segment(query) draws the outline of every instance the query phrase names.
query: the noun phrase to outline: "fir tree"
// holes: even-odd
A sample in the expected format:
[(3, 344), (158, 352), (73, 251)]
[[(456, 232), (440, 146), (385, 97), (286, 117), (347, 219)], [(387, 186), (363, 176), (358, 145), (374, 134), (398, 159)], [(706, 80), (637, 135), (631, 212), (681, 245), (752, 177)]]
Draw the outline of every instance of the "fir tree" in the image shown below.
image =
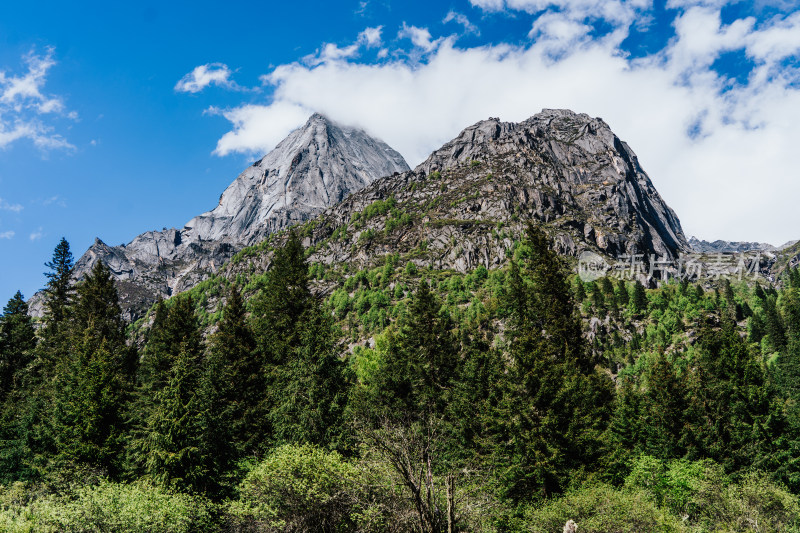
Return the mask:
[(208, 362), (203, 384), (208, 404), (215, 408), (208, 412), (209, 419), (206, 423), (213, 442), (208, 444), (219, 463), (218, 471), (224, 471), (230, 468), (236, 457), (254, 453), (259, 448), (253, 439), (267, 414), (257, 411), (265, 391), (261, 365), (255, 353), (255, 341), (246, 319), (246, 312), (240, 292), (235, 288), (231, 288), (218, 330), (210, 339)]
[(74, 290), (72, 284), (71, 277), (74, 265), (69, 243), (63, 237), (56, 247), (51, 260), (44, 265), (51, 270), (44, 275), (49, 279), (45, 290), (45, 320), (46, 327), (51, 327), (56, 324), (61, 324), (65, 320)]
[(161, 485), (194, 492), (205, 492), (212, 482), (213, 460), (206, 452), (205, 444), (210, 437), (204, 433), (204, 415), (208, 407), (201, 387), (203, 375), (203, 343), (192, 299), (188, 297), (178, 297), (168, 310), (162, 307), (160, 321), (154, 327), (146, 354), (151, 371), (149, 377), (152, 381), (141, 389), (152, 398), (147, 404), (145, 426), (136, 443), (136, 457), (143, 465), (146, 475)]
[(27, 367), (32, 358), (32, 352), (36, 345), (36, 336), (32, 321), (28, 314), (28, 306), (19, 290), (7, 303), (0, 318), (0, 403), (4, 400), (10, 393), (20, 385), (20, 372)]
[(54, 401), (53, 428), (58, 461), (66, 465), (83, 464), (99, 468), (112, 475), (120, 473), (122, 463), (125, 431), (124, 412), (132, 387), (135, 352), (125, 345), (125, 325), (122, 319), (117, 292), (109, 271), (99, 260), (84, 281), (77, 288), (77, 296), (70, 318), (70, 355), (59, 366), (54, 383)]
[(501, 386), (506, 390), (495, 417), (499, 424), (495, 438), (514, 444), (502, 454), (511, 453), (510, 457), (501, 460), (505, 465), (506, 494), (516, 500), (527, 499), (536, 494), (549, 494), (561, 491), (570, 470), (590, 467), (599, 457), (601, 449), (600, 436), (608, 421), (611, 393), (610, 384), (598, 375), (584, 345), (581, 329), (560, 259), (550, 248), (547, 236), (535, 227), (529, 225), (526, 243), (531, 253), (523, 259), (524, 271), (512, 263), (508, 304), (513, 312), (509, 334), (512, 364), (508, 378)]
[(634, 283), (632, 301), (631, 299), (632, 306), (634, 310), (637, 314), (641, 314), (645, 312), (648, 306), (648, 301), (644, 286), (637, 279)]

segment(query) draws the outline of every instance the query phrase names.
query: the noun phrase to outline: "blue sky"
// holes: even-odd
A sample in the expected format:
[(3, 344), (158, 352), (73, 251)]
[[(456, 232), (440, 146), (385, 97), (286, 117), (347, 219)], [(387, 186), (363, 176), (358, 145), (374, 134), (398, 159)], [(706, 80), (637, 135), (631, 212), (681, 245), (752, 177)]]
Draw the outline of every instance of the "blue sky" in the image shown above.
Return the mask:
[(519, 121), (545, 108), (566, 107), (603, 118), (636, 152), (658, 189), (680, 217), (687, 234), (709, 239), (758, 240), (777, 244), (800, 237), (795, 213), (800, 184), (795, 156), (800, 135), (800, 13), (796, 2), (528, 0), (415, 1), (359, 0), (342, 2), (271, 3), (245, 2), (3, 2), (0, 14), (0, 298), (8, 298), (19, 288), (27, 297), (44, 285), (43, 264), (62, 235), (69, 240), (77, 257), (98, 237), (110, 244), (126, 243), (145, 230), (181, 226), (192, 217), (214, 207), (222, 191), (246, 165), (267, 151), (315, 110), (367, 130), (399, 150), (412, 166), (467, 125), (490, 116)]

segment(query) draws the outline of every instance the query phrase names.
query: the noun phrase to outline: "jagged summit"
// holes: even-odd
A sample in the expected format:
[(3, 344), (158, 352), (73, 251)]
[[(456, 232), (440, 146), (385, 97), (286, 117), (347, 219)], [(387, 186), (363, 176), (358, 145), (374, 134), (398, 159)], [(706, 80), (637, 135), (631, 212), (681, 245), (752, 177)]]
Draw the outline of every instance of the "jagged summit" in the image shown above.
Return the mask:
[(503, 122), (496, 118), (481, 121), (466, 128), (454, 139), (435, 152), (414, 170), (421, 173), (442, 172), (476, 161), (494, 160), (515, 171), (519, 186), (527, 186), (540, 205), (535, 206), (537, 213), (544, 218), (566, 218), (576, 229), (583, 230), (585, 239), (611, 255), (630, 253), (647, 253), (670, 257), (689, 247), (677, 216), (665, 203), (640, 165), (637, 157), (627, 144), (619, 139), (602, 119), (561, 109), (546, 109), (521, 123)]
[[(350, 272), (384, 266), (390, 253), (401, 264), (412, 261), (417, 267), (467, 272), (479, 266), (496, 269), (504, 264), (529, 221), (542, 227), (554, 240), (558, 253), (576, 256), (586, 249), (600, 253), (609, 259), (645, 261), (674, 259), (689, 248), (677, 217), (661, 198), (628, 145), (620, 140), (603, 120), (565, 110), (546, 110), (518, 124), (492, 118), (475, 123), (437, 150), (413, 171), (384, 177), (325, 211), (303, 230), (314, 252), (308, 258), (346, 276)], [(248, 272), (260, 272), (269, 267), (270, 251), (261, 249), (226, 267), (222, 273), (232, 279)], [(320, 291), (333, 290), (335, 286), (322, 281)]]
[(366, 186), (379, 177), (408, 170), (408, 166), (400, 154), (384, 143), (371, 137), (359, 129), (339, 125), (316, 112), (308, 120), (304, 126), (294, 131), (267, 155), (242, 173), (223, 193), (216, 208), (189, 221), (186, 226), (188, 236), (209, 240), (228, 240), (238, 245), (253, 244), (274, 231), (303, 220), (340, 201), (349, 194)]
[[(384, 175), (406, 171), (410, 168), (398, 152), (359, 129), (338, 124), (315, 112), (304, 125), (293, 132), (264, 157), (246, 169), (224, 191), (216, 208), (192, 219), (181, 229), (167, 229), (142, 233), (126, 245), (111, 247), (98, 239), (76, 263), (75, 278), (82, 279), (98, 260), (105, 262), (117, 280), (123, 309), (128, 319), (134, 319), (155, 300), (190, 288), (213, 273), (241, 248), (259, 241), (271, 233), (294, 223), (306, 220)], [(33, 314), (41, 314), (40, 298), (34, 297), (31, 304)]]

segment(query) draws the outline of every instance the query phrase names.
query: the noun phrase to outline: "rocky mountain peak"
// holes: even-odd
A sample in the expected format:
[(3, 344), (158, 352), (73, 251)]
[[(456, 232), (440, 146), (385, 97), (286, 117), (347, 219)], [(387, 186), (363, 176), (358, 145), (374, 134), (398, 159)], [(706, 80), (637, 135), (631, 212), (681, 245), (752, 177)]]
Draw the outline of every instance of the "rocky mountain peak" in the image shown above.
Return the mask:
[[(128, 319), (133, 320), (159, 297), (166, 297), (190, 288), (216, 271), (238, 251), (289, 225), (306, 220), (383, 176), (410, 169), (402, 156), (386, 144), (360, 129), (339, 124), (316, 112), (299, 128), (292, 132), (265, 156), (244, 170), (222, 193), (217, 207), (192, 219), (181, 229), (166, 229), (142, 233), (126, 245), (109, 246), (98, 239), (76, 263), (75, 276), (80, 281), (98, 261), (106, 262), (117, 281), (123, 308)], [(41, 314), (40, 297), (33, 297), (31, 307), (34, 314)]]

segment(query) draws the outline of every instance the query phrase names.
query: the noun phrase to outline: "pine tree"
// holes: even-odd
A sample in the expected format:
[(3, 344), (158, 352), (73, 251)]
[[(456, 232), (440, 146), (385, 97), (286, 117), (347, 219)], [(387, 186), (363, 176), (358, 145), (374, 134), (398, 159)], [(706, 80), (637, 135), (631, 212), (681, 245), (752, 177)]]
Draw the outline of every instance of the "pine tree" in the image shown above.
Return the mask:
[(343, 427), (348, 392), (347, 387), (348, 381), (345, 363), (341, 359), (337, 340), (334, 335), (331, 317), (322, 310), (318, 302), (314, 301), (309, 310), (303, 313), (300, 344), (290, 353), (287, 362), (275, 369), (278, 379), (275, 384), (277, 396), (270, 418), (276, 443), (305, 443), (334, 448), (341, 448), (345, 445)]
[(280, 364), (292, 348), (300, 345), (301, 329), (301, 317), (310, 308), (313, 297), (308, 286), (308, 268), (303, 247), (296, 233), (293, 229), (289, 234), (286, 243), (275, 251), (270, 268), (267, 274), (265, 284), (254, 299), (252, 309), (254, 334), (261, 354), (270, 364)]
[(145, 425), (135, 444), (136, 458), (142, 463), (147, 476), (162, 485), (192, 492), (203, 492), (208, 490), (213, 470), (213, 457), (207, 456), (205, 445), (209, 438), (204, 432), (204, 413), (208, 409), (202, 389), (203, 367), (203, 342), (192, 299), (188, 297), (178, 297), (168, 310), (162, 305), (160, 321), (154, 327), (147, 350), (150, 383), (144, 383), (139, 392), (151, 395), (151, 402), (139, 402), (147, 407)]
[(630, 299), (626, 283), (623, 279), (618, 279), (617, 281), (616, 296), (620, 306), (626, 307), (629, 303)]
[(5, 484), (15, 481), (32, 477), (33, 473), (30, 469), (31, 451), (29, 444), (29, 429), (31, 425), (27, 419), (33, 399), (27, 389), (30, 367), (37, 341), (32, 321), (28, 314), (28, 308), (21, 293), (17, 292), (9, 301), (0, 318), (0, 483)]
[(229, 293), (218, 330), (210, 339), (208, 362), (203, 384), (208, 404), (214, 408), (208, 412), (209, 418), (205, 423), (209, 428), (207, 434), (213, 437), (208, 445), (219, 465), (216, 470), (223, 472), (230, 468), (235, 458), (255, 453), (259, 447), (253, 441), (263, 420), (267, 415), (258, 411), (265, 391), (261, 365), (255, 353), (255, 341), (246, 319), (246, 312), (240, 292), (234, 286)]
[(644, 313), (647, 309), (648, 305), (648, 301), (644, 286), (637, 279), (634, 284), (632, 300), (632, 304), (634, 311), (638, 314)]
[(401, 320), (397, 334), (391, 336), (381, 374), (383, 380), (376, 386), (381, 396), (380, 404), (390, 408), (397, 414), (410, 420), (417, 420), (431, 414), (441, 415), (444, 411), (456, 372), (459, 356), (457, 340), (452, 331), (453, 325), (450, 315), (440, 313), (441, 303), (431, 292), (427, 282), (423, 280), (414, 294), (406, 316)]
[(51, 270), (44, 275), (49, 279), (45, 291), (45, 321), (46, 327), (51, 327), (55, 324), (61, 324), (65, 321), (74, 290), (72, 284), (71, 277), (74, 266), (73, 259), (69, 244), (63, 237), (56, 247), (51, 260), (44, 265)]
[(550, 249), (548, 237), (532, 225), (528, 228), (526, 244), (531, 253), (523, 260), (524, 269), (518, 269), (512, 262), (508, 304), (513, 313), (508, 334), (513, 363), (507, 380), (501, 385), (506, 391), (496, 414), (499, 425), (496, 436), (500, 442), (513, 443), (511, 449), (495, 448), (505, 459), (495, 458), (505, 464), (506, 494), (514, 500), (528, 499), (538, 493), (546, 495), (562, 491), (570, 470), (590, 467), (599, 459), (601, 449), (600, 436), (608, 423), (611, 394), (610, 382), (595, 372), (593, 363), (584, 345), (580, 321), (577, 317), (560, 258)]
[(65, 465), (82, 464), (99, 468), (113, 476), (121, 471), (125, 434), (124, 411), (131, 391), (136, 353), (125, 344), (125, 325), (122, 319), (116, 287), (108, 269), (102, 262), (98, 261), (84, 281), (77, 286), (77, 295), (70, 317), (70, 352), (68, 358), (60, 362), (54, 381), (54, 397), (53, 428), (58, 461)]
[(19, 290), (7, 303), (0, 318), (0, 402), (4, 401), (12, 391), (20, 385), (20, 372), (27, 367), (32, 358), (32, 352), (36, 345), (36, 336), (32, 321), (28, 314), (28, 306)]

